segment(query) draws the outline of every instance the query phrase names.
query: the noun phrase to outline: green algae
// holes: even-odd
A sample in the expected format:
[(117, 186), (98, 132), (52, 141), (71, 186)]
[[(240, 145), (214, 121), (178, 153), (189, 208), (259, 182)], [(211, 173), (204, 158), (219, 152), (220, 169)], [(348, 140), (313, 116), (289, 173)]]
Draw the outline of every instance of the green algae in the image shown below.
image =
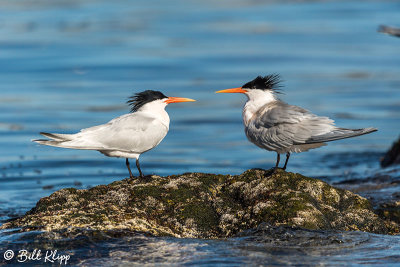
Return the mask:
[(60, 190), (40, 200), (35, 207), (24, 216), (3, 225), (2, 228), (21, 227), (23, 232), (35, 229), (54, 231), (79, 229), (108, 230), (114, 229), (145, 232), (154, 235), (203, 238), (216, 238), (233, 236), (243, 231), (256, 227), (265, 222), (274, 225), (283, 225), (313, 229), (357, 230), (378, 233), (387, 233), (394, 227), (389, 227), (372, 209), (369, 201), (349, 191), (335, 188), (319, 180), (279, 170), (274, 173), (270, 170), (252, 169), (240, 175), (221, 175), (198, 173), (188, 173), (166, 177), (153, 176), (142, 179), (126, 179), (109, 184), (97, 186), (88, 190), (78, 190), (70, 188)]

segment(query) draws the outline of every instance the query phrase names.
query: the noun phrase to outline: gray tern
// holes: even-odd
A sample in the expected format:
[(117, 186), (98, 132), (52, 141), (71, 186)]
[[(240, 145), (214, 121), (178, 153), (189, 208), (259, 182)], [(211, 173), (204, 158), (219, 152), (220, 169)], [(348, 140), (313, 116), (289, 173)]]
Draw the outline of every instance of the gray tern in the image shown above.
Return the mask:
[(279, 167), (280, 154), (286, 154), (286, 159), (283, 169), (285, 170), (291, 153), (295, 152), (297, 153), (306, 151), (326, 145), (325, 142), (333, 141), (362, 135), (377, 131), (377, 128), (349, 129), (336, 127), (333, 120), (327, 117), (318, 116), (300, 107), (288, 104), (280, 100), (277, 95), (280, 91), (280, 79), (279, 75), (274, 74), (262, 77), (260, 76), (240, 87), (217, 91), (216, 93), (241, 93), (246, 95), (248, 99), (243, 109), (242, 117), (245, 129), (245, 133), (249, 141), (261, 148), (271, 151), (275, 151), (277, 155), (275, 170)]

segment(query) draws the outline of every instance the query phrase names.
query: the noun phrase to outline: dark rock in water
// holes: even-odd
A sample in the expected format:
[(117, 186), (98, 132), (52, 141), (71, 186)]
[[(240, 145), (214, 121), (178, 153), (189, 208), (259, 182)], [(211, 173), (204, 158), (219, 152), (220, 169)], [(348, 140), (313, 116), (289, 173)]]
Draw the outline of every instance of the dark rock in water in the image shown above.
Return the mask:
[(265, 223), (261, 223), (258, 227), (241, 232), (237, 236), (244, 240), (248, 241), (250, 244), (259, 243), (264, 244), (264, 247), (271, 247), (276, 248), (283, 247), (287, 248), (292, 247), (297, 248), (313, 247), (317, 249), (328, 246), (334, 246), (337, 248), (339, 243), (348, 246), (356, 242), (365, 242), (369, 239), (369, 235), (365, 232), (363, 233), (351, 231), (348, 232), (332, 230), (329, 231), (325, 230), (312, 230), (286, 226), (275, 226)]
[(380, 162), (382, 167), (387, 167), (394, 164), (400, 164), (400, 137), (392, 146), (390, 150), (388, 151)]
[(38, 230), (53, 231), (78, 231), (82, 228), (96, 230), (121, 230), (138, 231), (160, 236), (166, 236), (204, 238), (214, 238), (234, 236), (242, 231), (254, 228), (265, 222), (274, 226), (289, 226), (313, 229), (357, 230), (376, 233), (388, 233), (388, 229), (384, 221), (375, 214), (368, 200), (349, 191), (333, 187), (319, 180), (280, 170), (271, 175), (271, 171), (253, 169), (236, 176), (198, 173), (190, 173), (165, 177), (153, 176), (142, 179), (126, 179), (106, 185), (100, 185), (88, 190), (79, 190), (71, 188), (59, 190), (48, 197), (42, 198), (32, 210), (22, 217), (4, 224), (1, 228), (22, 228), (22, 231)]

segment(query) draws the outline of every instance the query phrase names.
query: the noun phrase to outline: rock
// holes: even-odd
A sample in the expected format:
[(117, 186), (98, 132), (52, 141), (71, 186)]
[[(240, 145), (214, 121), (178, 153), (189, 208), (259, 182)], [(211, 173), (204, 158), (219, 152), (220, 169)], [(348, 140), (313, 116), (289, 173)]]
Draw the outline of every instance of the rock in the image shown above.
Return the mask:
[(319, 180), (280, 170), (271, 175), (271, 171), (256, 169), (251, 169), (240, 175), (219, 175), (199, 173), (190, 173), (165, 177), (149, 176), (143, 179), (126, 179), (106, 185), (100, 185), (87, 190), (79, 190), (72, 188), (62, 189), (40, 200), (35, 207), (24, 216), (4, 224), (1, 228), (20, 228), (24, 231), (36, 230), (73, 232), (82, 229), (88, 229), (105, 231), (112, 230), (123, 230), (145, 232), (153, 235), (198, 238), (217, 238), (234, 236), (245, 230), (255, 228), (264, 222), (275, 226), (289, 226), (309, 229), (344, 230), (357, 230), (376, 233), (388, 233), (388, 229), (383, 220), (374, 213), (368, 200), (349, 191), (333, 187)]
[(392, 145), (391, 149), (386, 152), (385, 156), (381, 159), (380, 164), (381, 162), (381, 167), (387, 167), (394, 164), (400, 164), (400, 138)]
[(399, 234), (400, 232), (400, 170), (392, 169), (387, 171), (375, 174), (371, 177), (359, 179), (357, 178), (343, 181), (333, 184), (336, 186), (343, 189), (350, 190), (368, 199), (376, 212), (384, 221), (391, 234)]
[(392, 201), (390, 202), (381, 204), (376, 210), (378, 215), (385, 219), (386, 224), (391, 233), (395, 234), (399, 234), (400, 232), (400, 226), (399, 228), (400, 222), (400, 201)]

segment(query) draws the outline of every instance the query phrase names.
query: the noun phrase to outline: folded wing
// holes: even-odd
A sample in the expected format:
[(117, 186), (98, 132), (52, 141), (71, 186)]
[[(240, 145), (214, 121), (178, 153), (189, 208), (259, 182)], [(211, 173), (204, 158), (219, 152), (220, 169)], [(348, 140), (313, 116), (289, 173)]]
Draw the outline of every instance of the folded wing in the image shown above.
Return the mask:
[(361, 135), (376, 131), (376, 128), (356, 129), (356, 130), (340, 128), (334, 126), (334, 121), (326, 117), (320, 117), (302, 108), (277, 101), (259, 109), (246, 129), (246, 134), (250, 140), (260, 146), (270, 150), (277, 150), (298, 145), (322, 143)]
[(133, 113), (124, 115), (114, 119), (105, 124), (83, 129), (78, 133), (69, 135), (61, 134), (40, 133), (53, 140), (34, 140), (35, 142), (46, 145), (66, 148), (95, 150), (108, 151), (112, 150), (138, 153), (142, 153), (151, 149), (160, 143), (166, 135), (169, 127), (163, 124), (159, 120), (141, 113)]

